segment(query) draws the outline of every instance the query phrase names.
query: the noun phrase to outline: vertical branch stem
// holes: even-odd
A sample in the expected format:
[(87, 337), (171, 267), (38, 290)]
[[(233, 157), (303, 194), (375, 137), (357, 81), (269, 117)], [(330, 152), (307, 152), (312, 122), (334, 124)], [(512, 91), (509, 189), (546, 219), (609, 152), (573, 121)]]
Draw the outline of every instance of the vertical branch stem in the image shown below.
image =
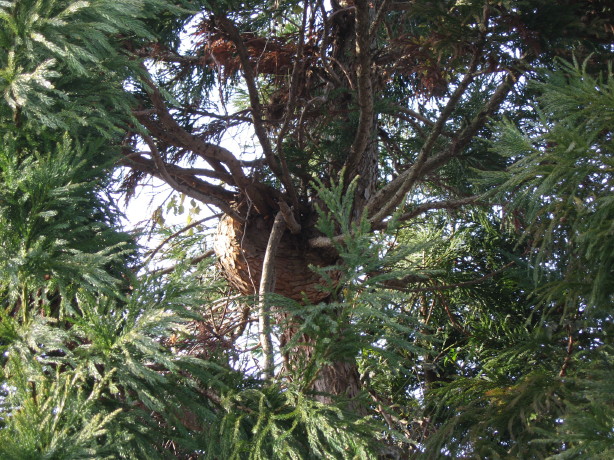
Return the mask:
[(371, 37), (369, 33), (370, 27), (370, 3), (364, 0), (355, 1), (356, 15), (355, 19), (356, 25), (356, 48), (357, 66), (356, 70), (359, 113), (359, 122), (349, 156), (346, 162), (345, 179), (346, 185), (350, 182), (373, 135), (374, 109), (373, 88), (371, 62)]
[(571, 325), (567, 325), (567, 330), (568, 336), (567, 340), (566, 355), (559, 373), (559, 377), (565, 377), (567, 374), (567, 370), (571, 361), (572, 356), (573, 352), (573, 345), (574, 345), (572, 329)]
[(274, 261), (278, 246), (286, 226), (284, 219), (283, 214), (280, 210), (276, 216), (274, 222), (269, 238), (263, 262), (261, 278), (259, 288), (259, 302), (258, 306), (260, 343), (264, 354), (264, 362), (263, 373), (266, 380), (272, 379), (274, 372), (274, 355), (271, 334), (270, 307), (270, 300), (267, 294), (273, 291), (275, 278), (274, 267)]

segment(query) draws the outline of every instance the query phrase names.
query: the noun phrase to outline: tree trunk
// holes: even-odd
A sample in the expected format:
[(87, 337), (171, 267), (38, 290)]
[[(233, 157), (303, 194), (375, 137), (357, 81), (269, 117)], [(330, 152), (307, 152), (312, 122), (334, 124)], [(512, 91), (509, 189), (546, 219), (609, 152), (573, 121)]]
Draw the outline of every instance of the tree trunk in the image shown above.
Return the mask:
[[(239, 222), (227, 215), (221, 218), (214, 246), (221, 270), (231, 285), (244, 295), (257, 295), (261, 277), (263, 260), (273, 221), (271, 216), (252, 215), (244, 222)], [(335, 265), (338, 256), (334, 250), (313, 249), (308, 246), (308, 240), (316, 235), (315, 229), (303, 225), (304, 230), (298, 235), (293, 235), (286, 229), (278, 246), (274, 262), (275, 279), (273, 292), (305, 305), (326, 302), (330, 297), (330, 290), (324, 288), (327, 282), (310, 269), (310, 265), (321, 267)], [(316, 399), (325, 403), (331, 403), (334, 396), (342, 396), (353, 400), (360, 392), (360, 381), (355, 360), (352, 356), (351, 360), (335, 362), (320, 369), (316, 378), (312, 385), (312, 390), (317, 393)], [(295, 371), (312, 358), (313, 346), (309, 346), (318, 338), (302, 336), (300, 344), (285, 352), (286, 367)], [(278, 308), (273, 314), (272, 321), (281, 326), (280, 342), (282, 347), (290, 342), (297, 332), (300, 319), (290, 314), (282, 308)], [(349, 409), (355, 412), (360, 412), (360, 408), (354, 403), (350, 403)], [(337, 278), (333, 272), (330, 276), (333, 280)]]
[[(246, 222), (239, 222), (227, 215), (221, 218), (214, 245), (221, 269), (231, 285), (244, 295), (257, 295), (262, 271), (262, 264), (274, 217), (257, 215), (248, 216)], [(337, 257), (334, 251), (309, 248), (308, 241), (313, 230), (307, 229), (298, 235), (292, 235), (287, 229), (283, 235), (276, 253), (274, 269), (276, 275), (274, 292), (301, 303), (317, 303), (329, 297), (329, 292), (319, 288), (326, 282), (321, 277), (312, 271), (309, 266), (325, 267), (335, 264)]]
[[(355, 222), (359, 220), (368, 200), (376, 189), (378, 163), (377, 130), (377, 118), (373, 109), (373, 97), (374, 91), (370, 59), (371, 41), (368, 32), (374, 10), (363, 4), (358, 18), (353, 9), (348, 9), (335, 2), (332, 20), (333, 35), (332, 58), (357, 79), (351, 84), (344, 78), (340, 79), (342, 91), (328, 102), (342, 114), (340, 129), (352, 134), (353, 141), (344, 148), (348, 153), (344, 178), (346, 188), (352, 178), (357, 177), (352, 218)], [(318, 235), (313, 226), (316, 217), (312, 214), (303, 217), (301, 224), (302, 228), (300, 235), (292, 235), (289, 231), (285, 232), (279, 244), (274, 265), (275, 279), (274, 292), (305, 305), (329, 301), (330, 291), (322, 288), (325, 283), (309, 266), (324, 267), (334, 265), (339, 257), (334, 250), (309, 247), (308, 240)], [(215, 246), (221, 269), (232, 286), (245, 295), (255, 295), (260, 282), (263, 260), (273, 221), (272, 215), (247, 215), (245, 223), (239, 222), (228, 216), (221, 218)], [(320, 401), (330, 403), (335, 395), (352, 399), (359, 395), (361, 386), (355, 356), (343, 361), (337, 361), (320, 369), (312, 387)], [(286, 366), (294, 369), (312, 356), (314, 337), (302, 337), (301, 344), (286, 353)], [(298, 328), (292, 325), (301, 319), (291, 318), (279, 308), (275, 320), (284, 327), (280, 339), (282, 345), (289, 343), (297, 332)], [(349, 115), (353, 105), (361, 111), (358, 127)], [(363, 412), (357, 404), (351, 402), (349, 409), (358, 413)], [(354, 88), (358, 88), (358, 99), (353, 101)], [(244, 208), (240, 214), (246, 215)]]

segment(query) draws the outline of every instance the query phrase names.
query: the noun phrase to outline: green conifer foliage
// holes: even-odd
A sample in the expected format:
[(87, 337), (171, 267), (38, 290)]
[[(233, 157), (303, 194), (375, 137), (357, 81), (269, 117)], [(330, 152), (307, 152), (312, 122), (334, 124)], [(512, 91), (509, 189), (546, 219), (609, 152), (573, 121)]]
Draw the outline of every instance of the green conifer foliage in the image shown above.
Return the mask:
[[(614, 265), (612, 6), (604, 0), (340, 1), (0, 0), (0, 437), (0, 459), (155, 458), (211, 459), (612, 458), (614, 451), (612, 316)], [(153, 176), (174, 190), (137, 236), (122, 230), (117, 187), (130, 195)], [(237, 269), (215, 264), (210, 236), (221, 215), (242, 232), (232, 260)], [(287, 295), (280, 286), (302, 278), (292, 258), (301, 260), (318, 281), (308, 287), (319, 296)], [(149, 233), (163, 240), (156, 248), (139, 248), (135, 238)], [(164, 217), (190, 209), (188, 226), (170, 225)], [(283, 223), (281, 241), (268, 236), (275, 221)], [(243, 137), (234, 148), (226, 141), (239, 131)], [(266, 271), (274, 282), (257, 284)], [(248, 277), (242, 290), (236, 276)], [(197, 215), (207, 207), (214, 215)]]
[[(483, 371), (477, 378), (459, 379), (435, 392), (440, 417), (445, 421), (440, 431), (430, 441), (434, 450), (445, 450), (452, 456), (470, 453), (483, 457), (511, 455), (521, 458), (606, 458), (612, 455), (614, 413), (607, 399), (612, 390), (611, 320), (613, 259), (612, 254), (612, 129), (614, 102), (611, 70), (596, 77), (579, 65), (562, 62), (555, 71), (543, 74), (536, 86), (540, 92), (537, 123), (521, 131), (509, 121), (499, 124), (499, 136), (492, 148), (515, 161), (505, 174), (488, 177), (506, 180), (497, 190), (507, 201), (505, 210), (522, 230), (520, 241), (529, 255), (527, 272), (533, 279), (526, 319), (509, 333), (510, 339), (503, 350), (494, 348), (482, 359)], [(481, 347), (492, 345), (485, 341)]]

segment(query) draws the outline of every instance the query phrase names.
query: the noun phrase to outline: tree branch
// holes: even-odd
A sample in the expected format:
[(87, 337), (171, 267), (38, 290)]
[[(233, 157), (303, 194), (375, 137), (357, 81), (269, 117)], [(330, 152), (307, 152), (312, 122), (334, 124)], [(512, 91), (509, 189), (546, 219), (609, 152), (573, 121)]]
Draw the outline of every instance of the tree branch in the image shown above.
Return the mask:
[(279, 202), (279, 207), (284, 219), (286, 225), (292, 234), (299, 234), (301, 230), (301, 226), (296, 220), (293, 213), (291, 209), (283, 200)]
[[(404, 222), (414, 218), (421, 214), (431, 210), (445, 209), (449, 210), (456, 209), (469, 204), (473, 204), (479, 201), (483, 197), (476, 195), (453, 200), (447, 200), (424, 203), (416, 206), (410, 211), (403, 213), (395, 219), (400, 222)], [(375, 231), (387, 228), (387, 222), (380, 222), (379, 224), (372, 227)]]
[[(475, 195), (474, 196), (466, 197), (454, 200), (447, 200), (425, 203), (415, 206), (412, 210), (402, 214), (396, 218), (397, 221), (404, 222), (416, 217), (428, 211), (438, 209), (457, 209), (465, 205), (478, 202), (483, 197)], [(332, 238), (323, 236), (316, 237), (309, 240), (310, 247), (315, 248), (329, 248), (341, 243), (352, 235), (342, 234)], [(389, 224), (383, 221), (371, 227), (372, 230), (384, 230)]]
[(214, 186), (192, 176), (187, 178), (174, 178), (158, 154), (157, 149), (151, 137), (147, 136), (152, 144), (154, 149), (151, 150), (152, 157), (157, 158), (153, 165), (151, 161), (141, 157), (125, 157), (121, 163), (134, 169), (147, 173), (164, 181), (171, 187), (179, 192), (198, 200), (203, 203), (214, 205), (226, 213), (241, 221), (244, 219), (232, 208), (230, 204), (235, 198), (235, 194), (221, 187)]
[[(202, 168), (183, 168), (173, 164), (165, 163), (165, 167), (170, 174), (190, 178), (194, 178), (197, 176), (204, 176), (210, 178), (219, 180), (225, 183), (233, 184), (232, 177), (226, 172), (220, 172)], [(144, 153), (153, 157), (152, 152), (135, 152), (126, 154), (121, 162), (127, 166), (149, 173), (157, 169), (156, 163), (154, 161), (142, 156)], [(226, 189), (220, 187), (221, 191)]]
[(356, 12), (355, 17), (357, 65), (356, 71), (357, 79), (357, 93), (359, 112), (359, 120), (357, 129), (346, 164), (345, 175), (345, 184), (349, 183), (355, 174), (357, 166), (373, 135), (374, 107), (370, 52), (371, 48), (369, 1), (365, 0), (355, 0), (355, 6)]
[(385, 13), (387, 12), (388, 0), (382, 0), (382, 1), (373, 21), (370, 26), (369, 30), (369, 34), (370, 40), (374, 39), (377, 32), (377, 29), (383, 19)]
[[(245, 175), (239, 161), (230, 151), (218, 145), (205, 142), (194, 135), (184, 130), (177, 122), (170, 113), (164, 101), (159, 89), (149, 77), (143, 77), (144, 81), (150, 89), (149, 95), (159, 118), (159, 122), (165, 127), (156, 133), (162, 139), (173, 145), (184, 148), (200, 155), (205, 159), (210, 159), (224, 163), (228, 168), (237, 186), (243, 191), (250, 181)], [(157, 124), (149, 117), (139, 117), (137, 114), (137, 118), (147, 127)]]
[(479, 61), (480, 48), (474, 52), (468, 71), (446, 104), (419, 153), (413, 165), (384, 187), (367, 203), (366, 212), (372, 225), (376, 225), (389, 216), (392, 210), (398, 206), (421, 175), (424, 166), (438, 138), (443, 131), (445, 124), (474, 78), (474, 73)]
[(166, 238), (155, 248), (148, 254), (143, 265), (144, 265), (155, 256), (156, 253), (158, 252), (170, 241), (181, 234), (207, 221), (220, 218), (223, 214), (217, 214), (201, 219), (197, 220), (175, 232)]
[(451, 158), (455, 156), (472, 140), (479, 129), (483, 127), (489, 117), (493, 115), (503, 102), (511, 90), (523, 71), (517, 70), (510, 70), (503, 82), (499, 85), (480, 113), (472, 119), (468, 126), (459, 133), (449, 147), (439, 154), (427, 160), (423, 170), (426, 175), (444, 164)]
[[(426, 287), (408, 288), (398, 283), (398, 280), (390, 280), (380, 283), (382, 287), (396, 290), (407, 293), (430, 292), (449, 290), (479, 284), (503, 272), (515, 264), (513, 261), (501, 267), (501, 268), (476, 279), (453, 284), (441, 285), (435, 285)], [(420, 280), (416, 280), (415, 282), (420, 282)]]
[[(305, 4), (303, 11), (302, 22), (299, 34), (298, 45), (296, 56), (294, 60), (292, 72), (290, 80), (288, 98), (284, 112), (283, 122), (277, 138), (277, 150), (280, 160), (283, 172), (288, 175), (288, 181), (290, 178), (285, 155), (283, 149), (283, 142), (289, 129), (290, 124), (295, 108), (301, 83), (300, 79), (304, 74), (305, 64), (304, 55), (305, 33), (307, 18), (307, 5)], [(298, 198), (293, 186), (288, 192), (293, 206), (297, 210), (299, 206)]]
[(270, 302), (268, 294), (272, 292), (274, 288), (275, 276), (274, 270), (275, 258), (278, 246), (286, 227), (283, 216), (283, 212), (279, 211), (276, 216), (270, 233), (262, 266), (262, 271), (259, 289), (259, 307), (258, 305), (260, 342), (264, 356), (264, 364), (263, 373), (266, 380), (272, 379), (274, 375), (274, 356), (273, 345), (271, 337)]
[[(189, 260), (189, 265), (195, 265), (204, 260), (214, 255), (216, 253), (212, 250), (209, 250), (204, 253)], [(153, 271), (152, 274), (158, 275), (162, 275), (169, 274), (176, 270), (181, 264), (177, 264), (163, 269), (158, 269)]]
[(248, 91), (252, 112), (252, 116), (255, 133), (258, 138), (268, 163), (271, 170), (282, 182), (289, 195), (296, 197), (296, 192), (292, 183), (287, 165), (282, 160), (281, 165), (277, 163), (270, 140), (264, 127), (262, 112), (262, 107), (259, 98), (254, 71), (251, 65), (247, 49), (234, 23), (225, 17), (217, 17), (217, 20), (234, 44), (237, 50), (242, 67), (245, 81)]

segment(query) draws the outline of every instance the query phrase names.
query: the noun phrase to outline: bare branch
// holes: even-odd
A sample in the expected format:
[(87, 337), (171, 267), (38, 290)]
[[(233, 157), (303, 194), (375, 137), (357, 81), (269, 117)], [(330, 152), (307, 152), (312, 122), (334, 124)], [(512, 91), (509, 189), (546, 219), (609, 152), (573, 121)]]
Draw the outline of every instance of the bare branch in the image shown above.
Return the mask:
[(326, 53), (326, 51), (329, 45), (330, 27), (330, 19), (326, 13), (326, 9), (322, 0), (318, 0), (318, 7), (322, 15), (322, 21), (324, 30), (322, 36), (322, 42), (320, 56), (322, 60), (322, 63), (328, 75), (332, 80), (335, 83), (339, 86), (342, 86), (341, 79), (337, 74), (332, 68), (329, 62), (329, 58)]
[(276, 216), (274, 222), (268, 241), (262, 267), (262, 271), (259, 289), (259, 326), (260, 342), (263, 352), (265, 361), (263, 368), (264, 378), (268, 380), (273, 379), (274, 369), (274, 354), (273, 345), (271, 337), (271, 327), (270, 308), (268, 294), (273, 292), (275, 279), (274, 266), (277, 249), (286, 227), (283, 216), (283, 212), (279, 211)]
[[(223, 171), (220, 172), (202, 168), (183, 168), (173, 164), (165, 163), (165, 167), (168, 172), (175, 176), (180, 176), (186, 178), (193, 178), (196, 176), (203, 176), (219, 180), (226, 183), (232, 183), (232, 178), (227, 172)], [(123, 163), (135, 169), (141, 170), (149, 173), (156, 170), (157, 167), (155, 162), (142, 156), (144, 153), (153, 157), (152, 152), (136, 152), (129, 154), (125, 154)]]
[[(418, 112), (415, 111), (403, 106), (396, 104), (389, 104), (389, 108), (395, 110), (394, 115), (399, 118), (412, 124), (415, 128), (418, 127), (412, 123), (416, 123), (409, 118), (402, 115), (406, 115), (412, 118), (414, 118), (431, 127), (435, 126), (435, 122), (434, 122)], [(452, 134), (442, 129), (441, 135), (452, 138), (454, 136)]]
[(568, 335), (567, 341), (566, 354), (561, 368), (559, 373), (559, 377), (564, 378), (567, 374), (567, 370), (571, 362), (573, 351), (573, 347), (574, 343), (572, 329), (571, 324), (567, 324), (566, 328)]

